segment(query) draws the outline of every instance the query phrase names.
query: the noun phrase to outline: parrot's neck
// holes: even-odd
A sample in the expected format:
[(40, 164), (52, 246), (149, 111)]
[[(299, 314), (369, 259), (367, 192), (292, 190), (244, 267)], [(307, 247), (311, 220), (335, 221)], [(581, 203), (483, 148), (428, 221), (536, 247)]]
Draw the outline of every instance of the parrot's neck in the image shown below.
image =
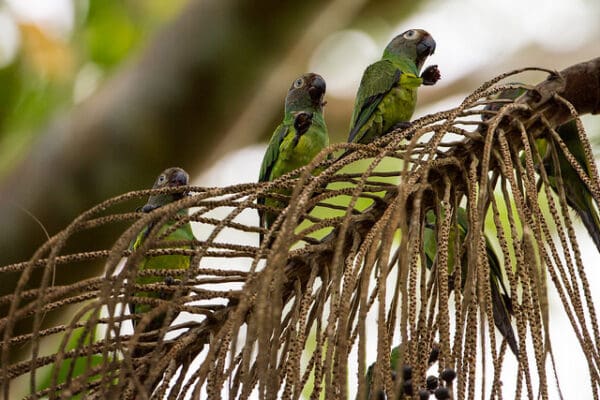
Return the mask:
[(323, 114), (321, 111), (317, 111), (313, 113), (313, 119), (312, 117), (313, 124), (314, 124), (325, 127), (325, 122)]
[(145, 206), (141, 208), (148, 210), (147, 212), (166, 205), (184, 197), (178, 193), (168, 193), (166, 194), (162, 194), (158, 195), (150, 196)]
[(416, 65), (414, 60), (413, 60), (408, 57), (401, 55), (396, 55), (391, 53), (385, 52), (382, 59), (387, 59), (394, 63), (400, 70), (407, 73), (411, 73), (418, 76), (419, 74), (419, 70)]
[(313, 114), (313, 120), (319, 118), (323, 122), (322, 110), (318, 107), (309, 106), (299, 109), (289, 110), (286, 108), (284, 116), (284, 123), (293, 123), (296, 115), (300, 112), (309, 112)]

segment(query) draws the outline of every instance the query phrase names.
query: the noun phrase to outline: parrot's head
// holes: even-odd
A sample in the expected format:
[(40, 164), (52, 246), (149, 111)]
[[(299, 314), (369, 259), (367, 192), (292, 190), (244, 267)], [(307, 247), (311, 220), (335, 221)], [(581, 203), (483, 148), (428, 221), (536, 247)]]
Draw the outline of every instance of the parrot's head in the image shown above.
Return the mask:
[(323, 100), (326, 89), (326, 85), (325, 81), (320, 75), (313, 73), (306, 73), (294, 80), (287, 94), (285, 102), (285, 108), (286, 112), (291, 112), (305, 110), (314, 110), (320, 112), (325, 104), (324, 100)]
[[(491, 112), (496, 112), (504, 105), (508, 102), (515, 100), (526, 92), (523, 84), (519, 82), (511, 82), (510, 85), (515, 85), (515, 87), (507, 88), (503, 90), (496, 94), (490, 96), (486, 99), (490, 102), (484, 108), (485, 113), (481, 114), (481, 119), (485, 122), (494, 116)], [(487, 129), (487, 125), (480, 125), (478, 130), (481, 132), (485, 132)], [(496, 102), (491, 102), (493, 101), (498, 101)]]
[[(189, 174), (184, 170), (177, 167), (173, 167), (165, 170), (158, 176), (152, 188), (152, 189), (173, 188), (187, 186), (189, 181)], [(152, 195), (150, 196), (146, 205), (142, 207), (142, 211), (147, 212), (151, 211), (156, 208), (160, 207), (172, 202), (180, 199), (187, 195), (187, 191), (177, 192)]]
[(435, 53), (436, 43), (432, 36), (427, 31), (420, 29), (410, 29), (398, 35), (390, 41), (384, 51), (383, 58), (408, 59), (414, 62), (418, 72), (420, 71), (427, 57)]
[[(488, 97), (488, 100), (504, 100), (504, 102), (492, 103), (487, 104), (484, 109), (486, 110), (495, 111), (499, 110), (507, 101), (514, 101), (519, 97), (527, 91), (524, 87), (524, 84), (517, 82), (512, 82), (508, 85), (516, 85), (513, 87), (507, 88), (494, 95)], [(486, 117), (487, 115), (482, 116)]]

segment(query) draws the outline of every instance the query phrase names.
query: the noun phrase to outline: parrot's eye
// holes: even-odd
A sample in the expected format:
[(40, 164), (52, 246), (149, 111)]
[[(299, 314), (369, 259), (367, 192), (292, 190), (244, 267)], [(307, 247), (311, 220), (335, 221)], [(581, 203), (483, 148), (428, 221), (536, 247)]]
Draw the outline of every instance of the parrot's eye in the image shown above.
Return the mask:
[(303, 86), (304, 82), (305, 81), (301, 78), (298, 78), (294, 83), (294, 87), (297, 88), (301, 88)]
[(416, 35), (416, 31), (414, 30), (407, 30), (403, 35), (404, 38), (407, 39), (414, 39)]
[(164, 183), (165, 179), (166, 181), (166, 176), (164, 175), (160, 175), (158, 179), (158, 182), (159, 184)]

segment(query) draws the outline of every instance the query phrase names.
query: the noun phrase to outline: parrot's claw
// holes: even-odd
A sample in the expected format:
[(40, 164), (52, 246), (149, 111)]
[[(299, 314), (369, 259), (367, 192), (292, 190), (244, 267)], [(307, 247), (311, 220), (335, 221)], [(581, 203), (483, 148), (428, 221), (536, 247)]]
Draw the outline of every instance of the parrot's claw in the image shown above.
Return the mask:
[(148, 213), (159, 207), (153, 205), (147, 204), (137, 209), (136, 211), (142, 211), (140, 212)]
[(400, 130), (404, 130), (410, 128), (412, 125), (413, 124), (409, 121), (405, 121), (403, 122), (399, 122), (392, 126), (393, 127), (389, 130), (391, 131)]
[(421, 77), (423, 80), (423, 85), (433, 85), (437, 83), (437, 81), (441, 79), (441, 75), (440, 70), (439, 70), (437, 65), (432, 65), (428, 67), (422, 72)]
[(168, 276), (166, 278), (165, 276), (164, 283), (167, 285), (171, 285), (180, 284), (181, 282), (181, 280), (173, 278), (174, 277)]
[[(403, 121), (405, 122), (399, 122), (392, 126), (390, 130), (388, 131), (390, 132), (398, 130), (402, 131), (407, 129), (411, 127), (412, 126), (412, 122), (408, 121)], [(412, 135), (406, 135), (406, 139), (409, 140), (413, 139), (412, 138)]]
[[(170, 276), (166, 276), (168, 277), (165, 277), (163, 283), (169, 286), (179, 284), (181, 284), (181, 280), (179, 279), (174, 278)], [(163, 299), (164, 300), (168, 300), (173, 295), (169, 292), (161, 291), (159, 291), (159, 298)]]

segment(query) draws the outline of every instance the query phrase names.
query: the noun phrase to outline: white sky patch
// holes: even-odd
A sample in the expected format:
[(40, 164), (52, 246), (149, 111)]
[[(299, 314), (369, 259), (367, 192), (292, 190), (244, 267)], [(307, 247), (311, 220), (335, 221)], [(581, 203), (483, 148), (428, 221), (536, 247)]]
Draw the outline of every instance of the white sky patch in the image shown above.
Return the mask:
[(542, 0), (524, 1), (509, 0), (510, 5), (506, 7), (506, 2), (493, 2), (496, 12), (503, 12), (505, 19), (516, 13), (516, 20), (519, 28), (538, 45), (556, 51), (562, 50), (566, 47), (577, 47), (584, 44), (591, 36), (597, 33), (598, 11), (597, 3), (583, 0), (555, 1), (546, 1)]
[(193, 181), (193, 185), (207, 186), (212, 187), (217, 186), (221, 187), (240, 183), (255, 182), (258, 180), (259, 171), (266, 148), (266, 144), (260, 144), (247, 147), (227, 154), (219, 160), (207, 171)]
[(20, 42), (20, 34), (17, 25), (7, 12), (0, 8), (0, 68), (4, 67), (12, 62), (17, 52)]
[(434, 0), (429, 2), (418, 12), (392, 30), (384, 43), (379, 43), (364, 32), (349, 30), (337, 32), (326, 38), (313, 54), (309, 65), (312, 70), (317, 71), (325, 77), (328, 85), (328, 95), (349, 98), (354, 96), (364, 69), (378, 58), (389, 40), (398, 34), (410, 28), (421, 28), (431, 32), (437, 44), (436, 52), (425, 64), (439, 64), (444, 78), (444, 85), (476, 69), (507, 58), (512, 54), (529, 46), (537, 46), (558, 52), (583, 45), (599, 33), (600, 6), (594, 2), (583, 0), (561, 0), (549, 2), (544, 0), (492, 0), (484, 2), (477, 0), (444, 1)]
[[(219, 160), (208, 170), (191, 182), (194, 185), (208, 187), (223, 187), (243, 183), (257, 182), (266, 144), (250, 146), (227, 154)], [(254, 246), (258, 244), (258, 234), (232, 229), (224, 229), (216, 238), (216, 242), (226, 242)], [(237, 216), (234, 221), (240, 224), (258, 226), (259, 222), (258, 213), (253, 209), (246, 209)], [(226, 268), (230, 267), (245, 268), (249, 266), (248, 260), (232, 259), (215, 259), (219, 265), (203, 265), (203, 267), (213, 267)], [(199, 240), (205, 240), (211, 233), (214, 227), (213, 225), (193, 223), (192, 227), (195, 235)], [(203, 216), (219, 219), (224, 219), (234, 210), (230, 207), (220, 207)]]
[(5, 0), (18, 19), (27, 22), (35, 23), (45, 31), (64, 39), (69, 37), (73, 29), (74, 25), (75, 13), (73, 1), (71, 0)]
[(428, 30), (437, 42), (436, 52), (428, 61), (440, 65), (444, 78), (454, 80), (481, 66), (489, 64), (525, 47), (537, 45), (556, 51), (582, 45), (598, 32), (597, 24), (599, 7), (592, 2), (581, 0), (562, 0), (549, 2), (542, 0), (494, 0), (483, 2), (476, 0), (464, 0), (457, 2), (431, 1), (418, 13), (400, 23), (390, 38), (409, 28), (422, 28)]
[(376, 61), (381, 52), (377, 44), (370, 36), (363, 32), (355, 30), (344, 30), (332, 34), (319, 45), (311, 57), (309, 64), (309, 70), (317, 72), (323, 76), (327, 83), (327, 94), (336, 97), (350, 97), (355, 95), (361, 77), (366, 65)]

